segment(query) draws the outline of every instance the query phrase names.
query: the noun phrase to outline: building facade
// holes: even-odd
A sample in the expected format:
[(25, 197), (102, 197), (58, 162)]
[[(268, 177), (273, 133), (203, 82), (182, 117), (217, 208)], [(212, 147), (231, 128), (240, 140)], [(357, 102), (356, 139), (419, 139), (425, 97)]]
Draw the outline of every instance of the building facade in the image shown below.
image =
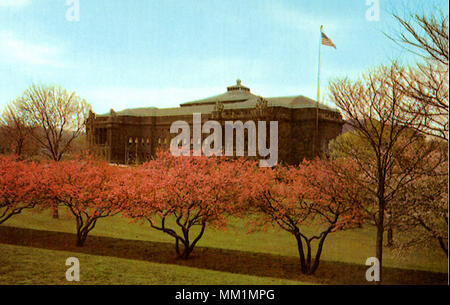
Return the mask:
[[(200, 113), (202, 117), (202, 124), (210, 119), (220, 122), (222, 126), (228, 121), (241, 121), (245, 123), (250, 120), (257, 121), (278, 121), (278, 160), (283, 163), (290, 164), (297, 164), (305, 158), (310, 158), (326, 151), (329, 141), (340, 135), (344, 122), (339, 112), (334, 109), (303, 96), (281, 97), (264, 98), (251, 93), (250, 89), (242, 85), (239, 79), (235, 85), (227, 87), (227, 91), (222, 94), (200, 100), (184, 103), (175, 108), (154, 108), (156, 107), (128, 109), (118, 112), (111, 110), (109, 114), (98, 115), (91, 113), (87, 122), (87, 133), (90, 146), (112, 163), (125, 164), (139, 163), (151, 159), (159, 149), (168, 150), (170, 146), (170, 142), (177, 134), (170, 134), (170, 127), (173, 122), (182, 120), (189, 123), (192, 131), (193, 113)], [(209, 135), (202, 134), (202, 141)], [(247, 145), (247, 134), (244, 141)]]

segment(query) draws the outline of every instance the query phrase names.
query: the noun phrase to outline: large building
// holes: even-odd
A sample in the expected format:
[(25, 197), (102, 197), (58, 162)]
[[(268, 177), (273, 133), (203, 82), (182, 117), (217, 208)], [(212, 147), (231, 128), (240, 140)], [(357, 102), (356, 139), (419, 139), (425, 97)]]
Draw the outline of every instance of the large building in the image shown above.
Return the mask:
[[(108, 161), (112, 163), (129, 164), (149, 160), (160, 149), (169, 149), (171, 139), (177, 135), (170, 133), (170, 127), (173, 122), (181, 120), (188, 122), (192, 127), (193, 113), (201, 113), (203, 123), (209, 120), (215, 120), (224, 125), (225, 121), (278, 121), (278, 161), (289, 164), (296, 164), (305, 158), (309, 158), (326, 151), (329, 141), (341, 133), (343, 122), (340, 113), (336, 110), (303, 96), (279, 97), (265, 98), (252, 94), (249, 88), (242, 85), (239, 79), (235, 85), (229, 86), (224, 94), (185, 103), (175, 108), (159, 108), (155, 107), (128, 109), (118, 112), (111, 110), (109, 114), (97, 115), (91, 112), (87, 124), (87, 132), (90, 145), (105, 156)], [(209, 135), (203, 134), (203, 140)]]

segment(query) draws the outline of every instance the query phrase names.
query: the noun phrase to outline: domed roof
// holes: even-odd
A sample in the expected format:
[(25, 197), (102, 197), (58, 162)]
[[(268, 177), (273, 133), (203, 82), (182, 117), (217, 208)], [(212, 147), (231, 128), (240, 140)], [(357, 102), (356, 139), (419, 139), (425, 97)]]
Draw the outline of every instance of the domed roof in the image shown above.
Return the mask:
[(248, 87), (243, 86), (241, 80), (237, 78), (236, 85), (228, 86), (226, 92), (222, 94), (202, 99), (181, 104), (180, 106), (191, 106), (200, 105), (215, 104), (218, 102), (226, 103), (241, 102), (246, 101), (253, 98), (257, 98), (257, 96), (253, 95)]
[[(184, 103), (180, 105), (182, 107), (164, 108), (149, 107), (143, 108), (125, 109), (114, 114), (118, 116), (161, 116), (188, 115), (194, 113), (212, 113), (216, 104), (219, 102), (223, 104), (225, 110), (232, 109), (248, 109), (255, 108), (257, 103), (261, 97), (251, 93), (249, 88), (242, 85), (242, 81), (238, 79), (235, 85), (227, 86), (227, 92), (222, 94), (194, 101)], [(308, 108), (314, 108), (318, 107), (321, 109), (336, 112), (340, 112), (337, 110), (321, 103), (317, 104), (315, 100), (309, 98), (301, 95), (297, 96), (271, 97), (266, 98), (270, 107), (280, 107), (293, 109)], [(111, 114), (98, 115), (100, 116), (110, 116)]]

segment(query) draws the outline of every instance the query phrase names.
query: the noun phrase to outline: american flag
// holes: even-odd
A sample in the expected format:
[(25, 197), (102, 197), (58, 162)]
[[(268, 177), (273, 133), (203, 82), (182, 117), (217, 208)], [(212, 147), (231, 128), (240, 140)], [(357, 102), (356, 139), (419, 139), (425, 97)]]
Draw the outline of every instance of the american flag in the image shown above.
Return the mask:
[(322, 32), (321, 33), (322, 36), (321, 41), (322, 45), (324, 45), (332, 47), (336, 49), (336, 47), (332, 41)]

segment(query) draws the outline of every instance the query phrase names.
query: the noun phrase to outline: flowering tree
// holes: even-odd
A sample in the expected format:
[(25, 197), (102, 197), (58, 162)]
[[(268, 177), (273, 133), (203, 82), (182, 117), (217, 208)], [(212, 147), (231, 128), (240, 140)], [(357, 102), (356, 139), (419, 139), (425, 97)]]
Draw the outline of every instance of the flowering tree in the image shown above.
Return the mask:
[(15, 157), (5, 157), (1, 156), (0, 159), (0, 225), (13, 216), (20, 213), (25, 209), (30, 209), (40, 202), (40, 196), (41, 192), (40, 185), (38, 182), (40, 178), (40, 169), (38, 165), (32, 162), (20, 161)]
[(48, 202), (66, 206), (75, 218), (76, 222), (77, 240), (76, 245), (80, 247), (83, 246), (89, 232), (93, 230), (98, 220), (105, 217), (116, 215), (127, 202), (127, 194), (124, 190), (125, 182), (129, 177), (130, 173), (128, 169), (115, 167), (108, 165), (107, 163), (96, 161), (91, 158), (85, 158), (83, 159), (50, 163), (49, 169), (44, 176), (42, 183), (46, 185), (47, 192), (43, 195)]
[[(233, 161), (215, 157), (175, 157), (168, 153), (160, 152), (155, 159), (135, 169), (134, 179), (128, 181), (130, 190), (129, 197), (134, 199), (124, 208), (124, 215), (137, 219), (145, 219), (151, 227), (172, 236), (175, 240), (175, 249), (179, 258), (187, 259), (202, 236), (207, 225), (211, 225), (217, 228), (225, 227), (228, 216), (239, 211), (239, 207), (236, 203), (242, 190), (246, 185), (241, 182), (242, 170), (251, 165), (249, 161), (237, 160)], [(191, 236), (195, 227), (199, 230)]]
[[(276, 225), (290, 233), (296, 238), (300, 259), (301, 273), (306, 274), (313, 274), (317, 270), (326, 237), (331, 233), (360, 225), (361, 215), (358, 208), (358, 204), (354, 204), (359, 193), (357, 185), (348, 184), (345, 179), (336, 174), (331, 168), (334, 164), (328, 161), (317, 160), (311, 162), (305, 161), (298, 167), (280, 167), (273, 169), (258, 169), (253, 172), (250, 186), (248, 187), (246, 196), (250, 203), (250, 207), (261, 215), (252, 223), (256, 229), (262, 225)], [(316, 232), (308, 235), (306, 228), (314, 228)], [(317, 242), (317, 251), (313, 253), (313, 242)], [(340, 164), (351, 170), (352, 164)]]

